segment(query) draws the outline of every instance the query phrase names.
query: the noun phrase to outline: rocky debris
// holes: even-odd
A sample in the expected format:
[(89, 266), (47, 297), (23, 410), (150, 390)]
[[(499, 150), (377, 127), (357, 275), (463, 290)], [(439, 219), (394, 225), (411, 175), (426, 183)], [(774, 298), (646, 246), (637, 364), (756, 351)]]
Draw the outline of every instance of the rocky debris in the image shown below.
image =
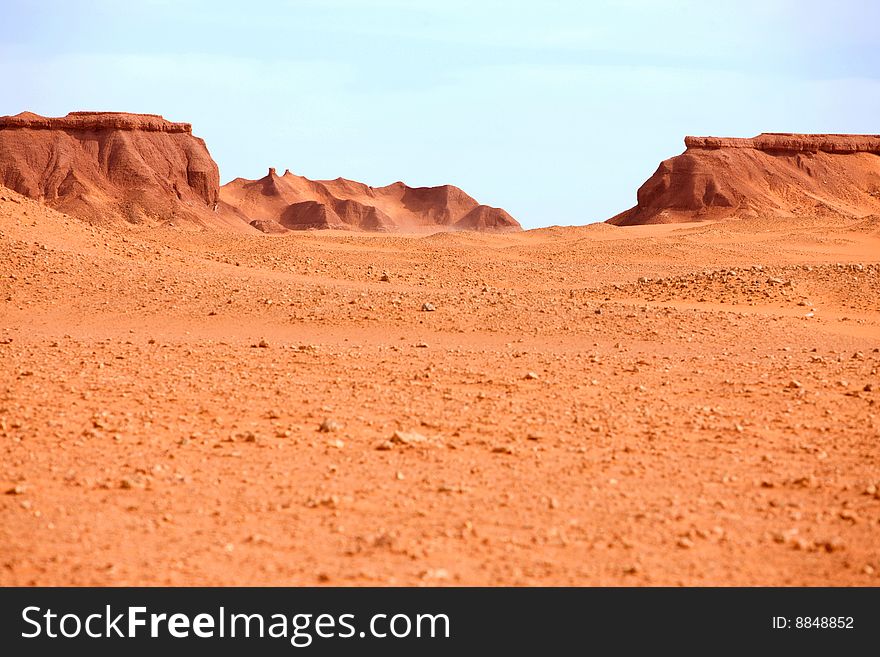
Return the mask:
[(422, 306), (421, 310), (424, 312), (433, 312), (437, 309), (436, 308), (433, 304), (429, 302), (425, 302)]

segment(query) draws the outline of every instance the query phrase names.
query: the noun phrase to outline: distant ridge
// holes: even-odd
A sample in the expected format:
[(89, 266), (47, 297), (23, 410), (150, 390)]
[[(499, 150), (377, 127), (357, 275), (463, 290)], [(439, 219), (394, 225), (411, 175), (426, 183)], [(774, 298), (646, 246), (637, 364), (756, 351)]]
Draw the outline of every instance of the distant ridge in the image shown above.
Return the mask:
[(399, 181), (385, 187), (372, 187), (359, 182), (341, 178), (318, 181), (295, 175), (287, 171), (279, 177), (274, 168), (270, 168), (266, 176), (257, 180), (235, 179), (222, 187), (220, 193), (222, 201), (248, 223), (263, 230), (277, 232), (278, 227), (289, 230), (334, 229), (388, 232), (437, 228), (453, 230), (502, 231), (521, 230), (520, 224), (504, 210), (482, 205), (460, 189), (451, 185), (412, 188)]

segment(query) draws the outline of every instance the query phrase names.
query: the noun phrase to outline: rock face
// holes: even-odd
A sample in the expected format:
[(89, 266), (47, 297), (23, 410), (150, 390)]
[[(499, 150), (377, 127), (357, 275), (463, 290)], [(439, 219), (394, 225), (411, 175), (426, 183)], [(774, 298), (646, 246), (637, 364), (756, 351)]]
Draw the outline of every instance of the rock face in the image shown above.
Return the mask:
[(768, 133), (749, 139), (706, 137), (685, 137), (686, 152), (664, 161), (653, 175), (637, 192), (638, 205), (608, 220), (610, 224), (623, 225), (681, 222), (763, 215), (792, 216), (836, 214), (846, 216), (862, 217), (880, 212), (880, 135), (793, 134)]
[(266, 176), (257, 180), (235, 179), (222, 187), (220, 195), (225, 207), (231, 208), (242, 219), (264, 232), (276, 232), (279, 228), (288, 230), (329, 229), (376, 231), (421, 230), (439, 228), (454, 230), (513, 231), (522, 229), (517, 221), (502, 209), (482, 205), (458, 188), (450, 185), (416, 188), (409, 187), (400, 182), (383, 187), (371, 187), (361, 183), (340, 178), (333, 180), (315, 181), (287, 172), (280, 176), (272, 168)]
[(190, 124), (169, 122), (157, 115), (97, 112), (73, 112), (62, 118), (47, 118), (29, 112), (0, 118), (0, 184), (33, 198), (42, 200), (54, 208), (94, 222), (104, 222), (122, 219), (136, 223), (146, 221), (181, 221), (203, 225), (215, 223), (214, 214), (219, 201), (219, 172), (203, 141), (193, 136)]

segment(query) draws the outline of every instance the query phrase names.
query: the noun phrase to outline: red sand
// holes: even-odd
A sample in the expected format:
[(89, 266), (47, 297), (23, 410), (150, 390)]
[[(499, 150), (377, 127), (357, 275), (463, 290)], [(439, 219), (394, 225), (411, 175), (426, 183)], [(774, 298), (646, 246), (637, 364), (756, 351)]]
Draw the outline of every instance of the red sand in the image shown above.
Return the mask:
[[(113, 114), (48, 120), (30, 115), (0, 127), (3, 180), (44, 203), (0, 187), (0, 535), (0, 585), (285, 585), (310, 584), (487, 585), (877, 585), (880, 568), (880, 415), (880, 216), (866, 216), (875, 200), (877, 154), (797, 148), (707, 141), (666, 162), (643, 189), (627, 223), (736, 216), (736, 221), (621, 227), (609, 225), (502, 232), (511, 221), (452, 187), (412, 189), (400, 183), (379, 189), (346, 180), (310, 181), (290, 174), (229, 183), (216, 213), (216, 166), (187, 126), (148, 116)], [(444, 232), (423, 236), (349, 231), (462, 225), (491, 231)], [(285, 227), (345, 227), (343, 231), (288, 231)], [(92, 226), (52, 207), (98, 222)]]
[(670, 584), (877, 584), (880, 570), (880, 482), (878, 394), (880, 390), (880, 223), (875, 220), (773, 218), (678, 226), (556, 228), (505, 234), (445, 233), (424, 237), (324, 231), (267, 236), (127, 225), (92, 227), (0, 189), (0, 463), (0, 584), (426, 584)]

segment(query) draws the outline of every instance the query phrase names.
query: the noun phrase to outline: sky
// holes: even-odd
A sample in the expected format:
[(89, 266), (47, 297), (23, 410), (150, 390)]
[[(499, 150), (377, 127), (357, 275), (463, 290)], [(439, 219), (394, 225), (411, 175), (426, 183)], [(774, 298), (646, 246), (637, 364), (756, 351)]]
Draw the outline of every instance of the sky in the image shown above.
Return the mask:
[(193, 124), (193, 133), (205, 139), (225, 182), (236, 177), (259, 178), (271, 167), (318, 179), (345, 177), (378, 186), (401, 180), (413, 186), (456, 184), (482, 203), (505, 208), (527, 228), (552, 225), (579, 225), (603, 220), (634, 205), (637, 190), (663, 160), (682, 152), (684, 135), (752, 136), (761, 132), (825, 132), (880, 133), (880, 1), (746, 0), (722, 3), (688, 0), (543, 0), (275, 0), (252, 2), (146, 0), (40, 1), (0, 0), (0, 115), (27, 110), (54, 117), (75, 110), (146, 112)]

